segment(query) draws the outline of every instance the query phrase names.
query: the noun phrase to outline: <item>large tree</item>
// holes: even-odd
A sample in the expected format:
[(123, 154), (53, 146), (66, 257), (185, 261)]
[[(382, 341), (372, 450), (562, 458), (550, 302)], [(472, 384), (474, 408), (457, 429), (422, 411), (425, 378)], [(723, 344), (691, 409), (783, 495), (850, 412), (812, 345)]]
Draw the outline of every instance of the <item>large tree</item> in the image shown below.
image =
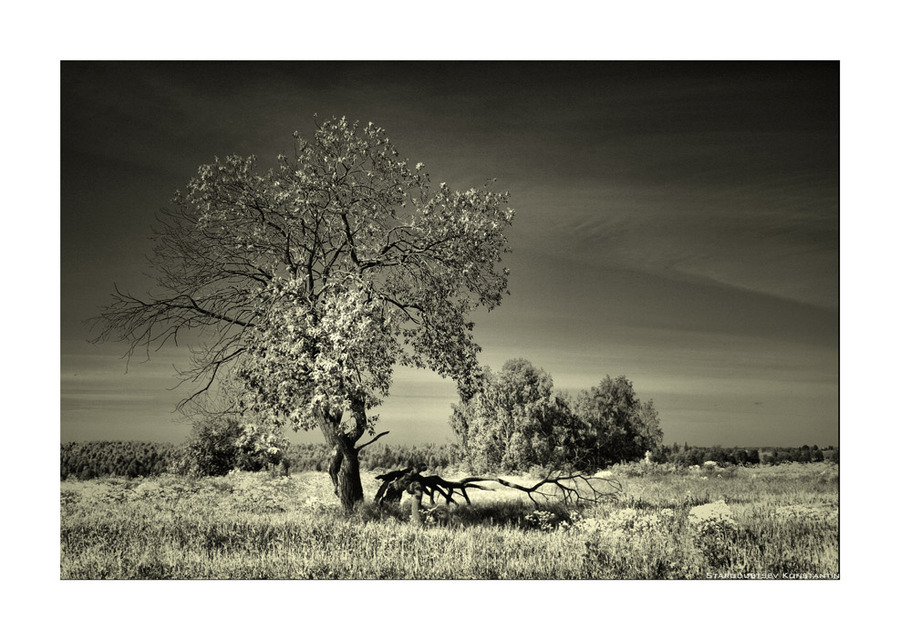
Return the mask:
[(128, 355), (189, 336), (192, 343), (192, 366), (181, 375), (195, 387), (181, 405), (187, 406), (223, 382), (236, 389), (236, 408), (272, 424), (306, 430), (318, 427), (333, 450), (330, 472), (338, 496), (347, 509), (363, 499), (357, 444), (365, 433), (373, 434), (371, 410), (388, 394), (395, 365), (429, 368), (456, 381), (464, 398), (469, 396), (478, 371), (470, 312), (477, 307), (495, 308), (507, 291), (508, 270), (500, 267), (501, 257), (508, 248), (505, 233), (514, 216), (506, 195), (479, 188), (453, 192), (444, 182), (434, 189), (421, 163), (413, 166), (401, 158), (381, 128), (340, 119), (323, 122), (308, 141), (295, 132), (295, 152), (265, 171), (257, 169), (255, 158), (229, 157), (203, 166), (162, 217), (151, 262), (156, 287), (142, 298), (118, 291), (99, 319), (99, 339), (117, 338), (129, 343)]

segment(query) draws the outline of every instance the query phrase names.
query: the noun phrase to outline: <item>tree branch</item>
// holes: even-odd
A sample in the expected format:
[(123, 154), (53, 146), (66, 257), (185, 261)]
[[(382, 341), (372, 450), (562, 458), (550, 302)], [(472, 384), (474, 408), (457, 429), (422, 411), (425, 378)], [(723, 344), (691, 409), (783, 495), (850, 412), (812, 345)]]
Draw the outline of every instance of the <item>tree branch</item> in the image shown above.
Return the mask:
[(384, 432), (377, 434), (373, 439), (368, 442), (363, 444), (355, 448), (359, 451), (368, 446), (372, 444), (379, 439), (384, 436), (389, 434), (389, 431), (384, 431)]

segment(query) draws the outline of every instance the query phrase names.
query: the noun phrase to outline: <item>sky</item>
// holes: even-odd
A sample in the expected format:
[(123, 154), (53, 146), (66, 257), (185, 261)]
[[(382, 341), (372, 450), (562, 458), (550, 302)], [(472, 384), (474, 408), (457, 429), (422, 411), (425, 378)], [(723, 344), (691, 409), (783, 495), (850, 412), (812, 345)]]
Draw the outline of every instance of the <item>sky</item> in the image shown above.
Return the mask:
[[(491, 189), (510, 192), (516, 218), (509, 234), (510, 294), (496, 310), (473, 316), (483, 363), (498, 369), (509, 358), (524, 357), (551, 374), (556, 389), (573, 392), (596, 385), (607, 375), (628, 377), (641, 400), (654, 400), (667, 443), (734, 446), (838, 445), (840, 184), (840, 68), (837, 62), (682, 63), (666, 62), (381, 62), (215, 63), (63, 62), (61, 67), (60, 440), (183, 441), (191, 428), (173, 409), (190, 389), (175, 389), (174, 368), (187, 361), (187, 348), (165, 348), (146, 362), (125, 363), (122, 343), (92, 344), (89, 320), (109, 301), (114, 285), (137, 294), (149, 286), (144, 271), (154, 217), (205, 163), (228, 154), (256, 155), (264, 165), (292, 149), (292, 131), (311, 134), (317, 117), (342, 116), (383, 126), (402, 156), (425, 164), (433, 180), (461, 190), (495, 180)], [(379, 428), (390, 430), (392, 443), (452, 442), (448, 419), (456, 385), (429, 372), (401, 369), (381, 413)], [(322, 442), (320, 433), (293, 435), (297, 441)]]

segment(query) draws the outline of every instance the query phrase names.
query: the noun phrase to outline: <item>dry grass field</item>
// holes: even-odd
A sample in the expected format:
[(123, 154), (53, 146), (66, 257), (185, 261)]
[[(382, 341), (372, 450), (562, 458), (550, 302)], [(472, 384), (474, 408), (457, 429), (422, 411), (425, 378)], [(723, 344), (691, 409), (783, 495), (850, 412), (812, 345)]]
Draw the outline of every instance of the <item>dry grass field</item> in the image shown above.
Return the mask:
[[(351, 515), (342, 514), (326, 473), (306, 472), (278, 478), (265, 473), (235, 473), (219, 478), (156, 477), (130, 480), (115, 478), (61, 482), (61, 578), (66, 579), (592, 579), (837, 578), (839, 570), (838, 467), (830, 462), (759, 467), (682, 469), (661, 465), (638, 464), (612, 468), (611, 474), (624, 485), (621, 495), (585, 509), (566, 508), (554, 501), (535, 506), (523, 493), (497, 486), (495, 491), (471, 492), (473, 505), (429, 510), (421, 529), (409, 524), (409, 502), (383, 509), (368, 502)], [(371, 501), (379, 484), (372, 473), (363, 473), (366, 496)], [(525, 483), (534, 479), (508, 478)]]

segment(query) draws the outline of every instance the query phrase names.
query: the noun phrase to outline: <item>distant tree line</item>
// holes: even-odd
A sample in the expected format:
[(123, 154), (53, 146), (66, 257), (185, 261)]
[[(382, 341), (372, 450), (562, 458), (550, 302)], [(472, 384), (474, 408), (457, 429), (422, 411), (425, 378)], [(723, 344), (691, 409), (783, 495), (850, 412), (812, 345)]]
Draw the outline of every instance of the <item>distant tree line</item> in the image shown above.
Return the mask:
[[(222, 475), (232, 469), (255, 471), (268, 469), (266, 465), (233, 458), (233, 465), (222, 471), (224, 465), (219, 464), (216, 473), (204, 473), (198, 465), (192, 470), (185, 458), (189, 455), (187, 444), (118, 441), (62, 443), (60, 470), (61, 479), (88, 479), (111, 476), (130, 477), (145, 477), (167, 473), (205, 475)], [(714, 461), (721, 465), (769, 465), (793, 462), (839, 461), (839, 449), (832, 446), (821, 448), (817, 446), (763, 448), (690, 446), (686, 444), (660, 445), (652, 455), (652, 460), (686, 467)], [(382, 470), (415, 466), (439, 473), (446, 469), (466, 466), (466, 458), (461, 448), (454, 444), (393, 445), (377, 443), (361, 451), (360, 462), (363, 470)], [(281, 473), (308, 471), (327, 471), (331, 452), (325, 443), (306, 444), (288, 443), (276, 468)]]
[[(60, 480), (73, 479), (87, 480), (101, 477), (116, 476), (132, 478), (154, 476), (164, 473), (187, 475), (224, 475), (233, 469), (244, 471), (261, 471), (268, 470), (281, 474), (305, 471), (327, 471), (331, 455), (331, 449), (324, 443), (308, 444), (286, 443), (280, 455), (267, 459), (249, 454), (226, 440), (220, 440), (221, 447), (217, 449), (210, 445), (198, 452), (197, 448), (191, 449), (191, 443), (125, 442), (94, 441), (61, 444)], [(458, 446), (452, 444), (392, 445), (377, 443), (361, 451), (360, 457), (361, 469), (369, 471), (417, 466), (438, 472), (449, 467), (459, 465), (462, 460)]]
[(671, 463), (684, 466), (699, 465), (707, 461), (713, 461), (720, 464), (743, 465), (765, 464), (770, 465), (791, 462), (817, 462), (826, 461), (839, 462), (839, 449), (831, 445), (820, 449), (817, 445), (803, 445), (799, 447), (727, 447), (716, 446), (706, 447), (691, 446), (687, 443), (680, 445), (676, 443), (671, 445), (661, 445), (652, 455), (654, 461)]
[(123, 441), (101, 441), (97, 442), (71, 442), (61, 444), (60, 476), (62, 480), (73, 478), (85, 480), (105, 476), (122, 476), (127, 477), (152, 476), (169, 471), (183, 455), (183, 446), (169, 443)]
[[(456, 444), (446, 444), (394, 445), (377, 443), (360, 451), (360, 462), (362, 470), (381, 470), (403, 468), (410, 466), (439, 472), (450, 467), (457, 467), (464, 461), (459, 448)], [(330, 458), (330, 449), (324, 444), (292, 444), (287, 447), (285, 458), (291, 470), (302, 471), (327, 471)]]

